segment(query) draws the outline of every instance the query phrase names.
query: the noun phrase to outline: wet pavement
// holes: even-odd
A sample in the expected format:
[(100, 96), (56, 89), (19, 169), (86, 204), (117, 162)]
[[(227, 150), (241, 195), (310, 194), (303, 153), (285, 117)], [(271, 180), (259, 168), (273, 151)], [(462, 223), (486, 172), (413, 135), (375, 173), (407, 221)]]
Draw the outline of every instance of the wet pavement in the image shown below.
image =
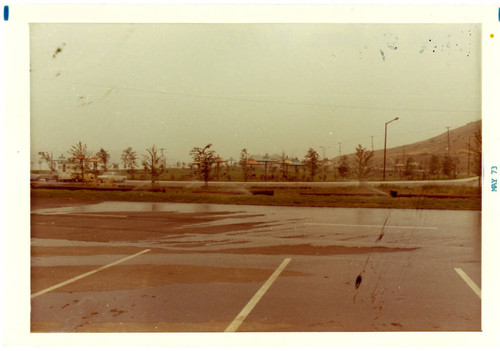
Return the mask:
[[(286, 258), (292, 259), (245, 318), (238, 331), (481, 331), (481, 299), (454, 270), (461, 269), (481, 288), (481, 213), (473, 211), (451, 211), (375, 209), (312, 208), (194, 204), (105, 202), (94, 204), (45, 208), (35, 207), (32, 211), (32, 295), (94, 270), (98, 271), (32, 298), (31, 328), (32, 332), (126, 332), (137, 331), (160, 332), (223, 332)], [(126, 260), (103, 269), (107, 265), (122, 260)]]

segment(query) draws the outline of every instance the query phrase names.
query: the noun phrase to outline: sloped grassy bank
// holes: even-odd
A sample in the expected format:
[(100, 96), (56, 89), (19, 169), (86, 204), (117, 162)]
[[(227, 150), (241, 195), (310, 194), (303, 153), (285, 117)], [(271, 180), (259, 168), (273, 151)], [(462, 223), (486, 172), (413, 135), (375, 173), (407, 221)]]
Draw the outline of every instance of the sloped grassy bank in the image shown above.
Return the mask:
[(280, 206), (329, 207), (399, 208), (412, 209), (480, 210), (481, 210), (481, 198), (477, 188), (463, 186), (433, 186), (427, 185), (419, 187), (389, 186), (384, 185), (376, 187), (352, 186), (329, 188), (287, 188), (281, 187), (264, 189), (246, 189), (239, 191), (230, 190), (213, 186), (206, 189), (170, 188), (142, 189), (138, 191), (99, 191), (99, 189), (89, 189), (81, 188), (77, 190), (59, 189), (31, 189), (31, 198), (47, 198), (80, 201), (113, 201), (197, 203)]

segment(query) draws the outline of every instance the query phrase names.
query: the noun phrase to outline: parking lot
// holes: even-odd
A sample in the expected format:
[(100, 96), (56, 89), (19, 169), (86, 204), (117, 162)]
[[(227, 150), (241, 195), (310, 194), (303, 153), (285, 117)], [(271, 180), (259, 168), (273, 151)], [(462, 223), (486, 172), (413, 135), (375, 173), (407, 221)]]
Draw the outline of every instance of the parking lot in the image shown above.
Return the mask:
[(97, 203), (74, 203), (40, 199), (31, 206), (31, 332), (271, 332), (362, 331), (481, 331), (481, 212), (463, 211), (271, 207), (265, 206), (109, 202)]

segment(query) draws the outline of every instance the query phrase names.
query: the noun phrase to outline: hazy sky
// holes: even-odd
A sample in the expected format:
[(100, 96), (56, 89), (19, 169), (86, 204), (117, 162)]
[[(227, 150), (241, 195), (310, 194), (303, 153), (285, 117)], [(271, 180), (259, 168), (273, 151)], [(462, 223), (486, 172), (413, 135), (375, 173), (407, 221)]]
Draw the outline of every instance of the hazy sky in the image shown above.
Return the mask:
[(411, 143), (445, 132), (447, 126), (458, 127), (481, 118), (481, 26), (474, 24), (443, 24), (439, 25), (391, 24), (32, 24), (30, 28), (31, 78), (31, 147), (33, 167), (38, 168), (38, 151), (47, 151), (66, 155), (71, 146), (82, 140), (94, 153), (102, 147), (110, 152), (112, 161), (118, 162), (123, 149), (130, 146), (140, 154), (153, 144), (164, 149), (169, 163), (190, 161), (189, 152), (194, 146), (204, 146), (209, 143), (224, 158), (239, 158), (240, 149), (247, 148), (250, 154), (281, 153), (302, 158), (310, 146), (322, 154), (324, 145), (327, 157), (338, 156), (340, 141), (343, 154), (353, 152), (358, 142), (371, 149), (372, 135), (375, 149), (383, 148), (385, 123), (398, 115), (401, 119), (389, 125), (388, 147)]

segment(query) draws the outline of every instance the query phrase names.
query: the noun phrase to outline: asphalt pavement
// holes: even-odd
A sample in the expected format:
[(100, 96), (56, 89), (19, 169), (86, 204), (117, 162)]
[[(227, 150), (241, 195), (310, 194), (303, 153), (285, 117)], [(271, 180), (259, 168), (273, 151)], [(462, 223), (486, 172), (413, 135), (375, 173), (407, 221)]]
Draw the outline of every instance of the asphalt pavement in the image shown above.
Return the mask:
[[(251, 181), (247, 182), (227, 181), (211, 181), (208, 183), (219, 187), (238, 188), (263, 187), (286, 187), (297, 188), (304, 187), (321, 188), (334, 187), (357, 186), (361, 183), (358, 181), (346, 181), (324, 182), (291, 182)], [(362, 183), (369, 186), (376, 186), (385, 184), (390, 185), (408, 186), (409, 187), (427, 185), (442, 185), (471, 186), (475, 187), (478, 186), (478, 177), (472, 177), (468, 178), (433, 180), (405, 180), (383, 181), (369, 181)], [(202, 181), (160, 181), (156, 184), (166, 187), (201, 187), (205, 185)], [(140, 186), (148, 186), (152, 183), (148, 180), (129, 180), (121, 184)]]
[(31, 332), (289, 332), (344, 331), (481, 331), (481, 213), (473, 211), (446, 211), (378, 209), (306, 208), (188, 204), (106, 202), (97, 204), (32, 209)]

